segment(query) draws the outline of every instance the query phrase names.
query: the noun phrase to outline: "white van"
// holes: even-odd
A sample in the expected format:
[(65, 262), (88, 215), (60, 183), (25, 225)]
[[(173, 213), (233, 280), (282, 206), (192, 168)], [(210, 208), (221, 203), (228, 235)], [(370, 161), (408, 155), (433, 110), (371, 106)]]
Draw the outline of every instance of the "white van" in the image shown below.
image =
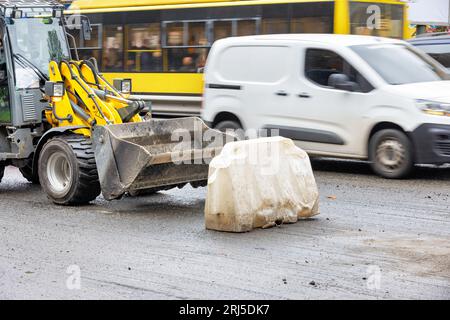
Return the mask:
[(211, 126), (221, 130), (229, 129), (278, 129), (280, 135), (295, 140), (297, 145), (312, 155), (370, 160), (375, 172), (386, 178), (399, 178), (407, 176), (415, 164), (450, 164), (450, 78), (445, 68), (430, 57), (403, 41), (375, 37), (363, 36), (308, 34), (291, 34), (229, 38), (217, 41), (210, 52), (205, 71), (205, 88), (202, 117)]

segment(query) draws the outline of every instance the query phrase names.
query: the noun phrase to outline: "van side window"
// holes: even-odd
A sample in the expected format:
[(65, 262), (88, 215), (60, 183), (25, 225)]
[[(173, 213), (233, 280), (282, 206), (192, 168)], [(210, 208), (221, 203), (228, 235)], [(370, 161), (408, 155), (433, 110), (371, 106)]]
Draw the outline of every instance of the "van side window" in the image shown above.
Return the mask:
[(290, 56), (290, 48), (284, 46), (252, 45), (250, 46), (232, 46), (227, 48), (220, 53), (218, 60), (219, 61), (216, 73), (223, 81), (228, 81), (234, 84), (251, 83), (257, 83), (272, 84), (280, 81), (290, 74), (290, 70), (289, 59), (285, 58)]
[(329, 79), (331, 75), (339, 73), (347, 75), (351, 81), (356, 82), (358, 86), (357, 92), (361, 92), (366, 93), (372, 91), (374, 88), (358, 71), (339, 55), (332, 51), (320, 49), (307, 49), (305, 61), (305, 74), (308, 79), (321, 86), (329, 87)]

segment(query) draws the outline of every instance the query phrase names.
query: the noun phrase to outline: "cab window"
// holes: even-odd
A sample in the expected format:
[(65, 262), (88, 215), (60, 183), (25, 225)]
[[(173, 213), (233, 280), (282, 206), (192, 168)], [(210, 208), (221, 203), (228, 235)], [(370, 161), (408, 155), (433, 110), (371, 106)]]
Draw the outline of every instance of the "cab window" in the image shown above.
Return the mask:
[(3, 36), (0, 32), (0, 123), (11, 123), (11, 116), (9, 104), (9, 96), (8, 79), (6, 63), (6, 56), (3, 44)]
[(358, 84), (357, 92), (367, 93), (373, 90), (373, 86), (351, 65), (339, 55), (333, 51), (321, 49), (307, 49), (305, 59), (305, 76), (311, 81), (321, 86), (331, 88), (329, 81), (330, 76), (334, 74), (344, 74), (348, 76), (350, 80)]

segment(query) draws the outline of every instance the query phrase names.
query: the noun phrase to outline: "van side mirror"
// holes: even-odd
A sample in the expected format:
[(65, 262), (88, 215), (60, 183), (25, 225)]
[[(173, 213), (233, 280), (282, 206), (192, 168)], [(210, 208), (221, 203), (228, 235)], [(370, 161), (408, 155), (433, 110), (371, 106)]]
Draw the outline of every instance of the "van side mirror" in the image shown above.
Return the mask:
[(359, 87), (357, 83), (350, 80), (350, 79), (347, 75), (339, 73), (335, 73), (337, 74), (332, 74), (329, 78), (328, 82), (328, 86), (340, 90), (353, 92), (358, 90), (358, 86)]

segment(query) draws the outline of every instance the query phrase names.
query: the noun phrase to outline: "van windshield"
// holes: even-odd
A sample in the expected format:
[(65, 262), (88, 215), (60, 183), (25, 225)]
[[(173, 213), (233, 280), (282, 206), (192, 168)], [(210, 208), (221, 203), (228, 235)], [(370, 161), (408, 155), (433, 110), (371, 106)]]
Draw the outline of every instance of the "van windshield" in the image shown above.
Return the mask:
[(360, 45), (350, 47), (363, 59), (388, 83), (392, 85), (398, 85), (414, 83), (450, 80), (450, 76), (446, 71), (444, 67), (430, 59), (425, 55), (414, 49), (402, 44), (378, 44), (374, 45)]
[(423, 45), (421, 44), (416, 46), (428, 54), (440, 63), (446, 68), (450, 68), (450, 44), (427, 44)]

